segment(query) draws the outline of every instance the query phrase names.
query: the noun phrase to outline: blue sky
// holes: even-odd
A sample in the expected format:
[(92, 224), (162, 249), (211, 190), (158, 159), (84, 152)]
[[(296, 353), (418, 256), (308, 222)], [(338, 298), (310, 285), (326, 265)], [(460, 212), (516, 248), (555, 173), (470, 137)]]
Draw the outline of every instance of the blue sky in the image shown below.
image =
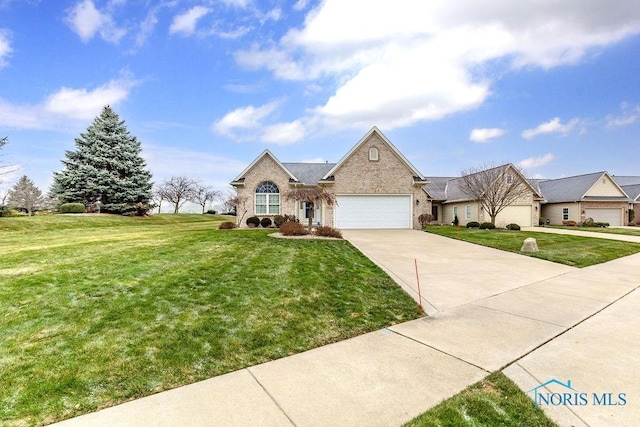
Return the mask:
[(338, 161), (372, 126), (376, 125), (425, 176), (455, 176), (468, 167), (509, 162), (522, 166), (530, 176), (552, 178), (605, 170), (616, 175), (640, 175), (640, 10), (636, 1), (554, 0), (523, 1), (379, 0), (273, 1), (263, 0), (166, 1), (134, 0), (0, 0), (0, 136), (9, 136), (0, 161), (18, 167), (11, 180), (25, 173), (44, 189), (50, 185), (53, 172), (61, 169), (65, 150), (74, 150), (74, 138), (86, 129), (105, 104), (111, 104), (140, 142), (155, 182), (180, 174), (198, 179), (221, 190), (267, 147), (282, 161)]

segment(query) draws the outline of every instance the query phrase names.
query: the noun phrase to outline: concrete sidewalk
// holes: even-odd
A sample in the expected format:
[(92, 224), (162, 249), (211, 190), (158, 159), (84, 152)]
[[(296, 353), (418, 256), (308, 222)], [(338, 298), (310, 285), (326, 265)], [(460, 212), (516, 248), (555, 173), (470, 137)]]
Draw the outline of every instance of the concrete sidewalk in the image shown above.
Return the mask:
[(354, 231), (344, 233), (348, 239), (387, 271), (409, 292), (415, 292), (415, 266), (417, 262), (424, 302), (432, 315), (427, 317), (162, 393), (59, 423), (63, 426), (277, 425), (377, 425), (381, 426), (400, 425), (494, 371), (507, 367), (505, 372), (527, 391), (550, 378), (569, 379), (582, 390), (627, 392), (629, 404), (622, 407), (591, 407), (567, 412), (553, 407), (549, 414), (564, 425), (584, 421), (589, 425), (626, 425), (628, 420), (640, 419), (640, 388), (630, 380), (640, 369), (637, 351), (640, 341), (637, 317), (633, 311), (638, 299), (640, 254), (592, 267), (577, 269), (411, 230)]

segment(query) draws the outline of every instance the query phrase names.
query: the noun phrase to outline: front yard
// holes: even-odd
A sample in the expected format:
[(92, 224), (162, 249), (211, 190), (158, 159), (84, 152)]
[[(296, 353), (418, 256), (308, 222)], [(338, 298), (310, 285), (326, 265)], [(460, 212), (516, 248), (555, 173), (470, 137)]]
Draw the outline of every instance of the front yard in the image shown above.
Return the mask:
[(427, 226), (427, 232), (486, 246), (519, 254), (524, 239), (531, 237), (535, 238), (540, 252), (524, 254), (531, 256), (575, 267), (585, 267), (609, 261), (618, 258), (640, 252), (640, 243), (632, 243), (620, 241), (570, 235), (525, 231), (469, 229), (465, 227), (443, 226)]
[(145, 219), (104, 216), (60, 216), (0, 219), (0, 419), (7, 425), (39, 424), (52, 422), (313, 348), (421, 316), (417, 306), (387, 275), (345, 241), (270, 239), (268, 230), (216, 230), (223, 218), (204, 215), (161, 215)]

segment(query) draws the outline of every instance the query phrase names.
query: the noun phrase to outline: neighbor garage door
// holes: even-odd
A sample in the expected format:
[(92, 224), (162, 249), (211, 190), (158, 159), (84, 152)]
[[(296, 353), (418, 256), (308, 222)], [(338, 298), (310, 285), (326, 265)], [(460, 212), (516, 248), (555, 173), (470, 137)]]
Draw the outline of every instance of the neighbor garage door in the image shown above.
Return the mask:
[(618, 226), (622, 225), (621, 221), (622, 213), (622, 209), (618, 208), (602, 209), (604, 208), (593, 208), (585, 210), (585, 218), (592, 218), (596, 222), (606, 222), (613, 226)]
[(341, 229), (348, 229), (357, 228), (361, 229), (382, 228), (412, 228), (412, 216), (411, 195), (378, 195), (374, 196), (366, 195), (338, 195), (336, 199), (338, 204), (335, 207), (335, 227)]
[(525, 206), (509, 206), (503, 209), (498, 215), (496, 219), (496, 226), (500, 227), (504, 227), (508, 224), (514, 223), (520, 226), (532, 226), (532, 207), (529, 205)]

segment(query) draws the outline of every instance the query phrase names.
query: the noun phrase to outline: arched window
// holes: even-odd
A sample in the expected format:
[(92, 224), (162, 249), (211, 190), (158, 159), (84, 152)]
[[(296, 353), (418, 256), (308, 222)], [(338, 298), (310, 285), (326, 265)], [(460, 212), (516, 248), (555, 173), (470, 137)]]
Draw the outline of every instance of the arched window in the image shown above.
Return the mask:
[(269, 181), (264, 181), (258, 185), (255, 191), (255, 215), (276, 215), (280, 213), (280, 197), (277, 185)]
[(372, 161), (377, 161), (379, 160), (379, 156), (378, 149), (374, 147), (371, 147), (369, 151), (369, 160)]

